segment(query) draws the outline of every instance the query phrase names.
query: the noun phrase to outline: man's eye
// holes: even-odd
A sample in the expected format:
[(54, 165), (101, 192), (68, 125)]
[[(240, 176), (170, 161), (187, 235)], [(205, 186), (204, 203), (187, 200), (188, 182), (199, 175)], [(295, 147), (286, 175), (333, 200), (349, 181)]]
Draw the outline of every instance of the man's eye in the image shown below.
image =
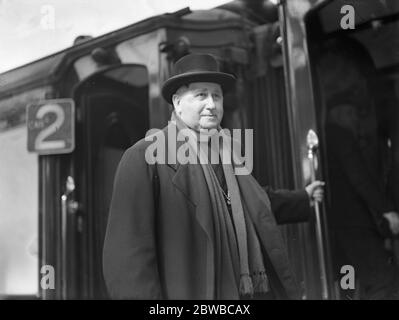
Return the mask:
[(205, 97), (207, 95), (204, 93), (199, 93), (195, 96), (201, 97)]

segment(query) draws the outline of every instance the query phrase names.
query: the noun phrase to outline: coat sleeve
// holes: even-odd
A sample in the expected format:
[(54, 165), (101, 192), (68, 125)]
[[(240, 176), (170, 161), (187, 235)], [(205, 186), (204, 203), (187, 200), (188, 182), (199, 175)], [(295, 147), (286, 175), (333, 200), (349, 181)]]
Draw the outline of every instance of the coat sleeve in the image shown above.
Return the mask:
[(268, 195), (270, 199), (271, 204), (271, 208), (278, 224), (284, 224), (302, 222), (308, 221), (309, 218), (312, 211), (310, 207), (310, 202), (309, 197), (306, 190), (274, 190), (269, 187), (263, 187)]
[(116, 173), (103, 252), (103, 267), (104, 277), (110, 297), (114, 299), (162, 299), (160, 285), (156, 254), (154, 200), (153, 191), (153, 177), (152, 168), (145, 161), (144, 152), (135, 146), (127, 150), (121, 160)]

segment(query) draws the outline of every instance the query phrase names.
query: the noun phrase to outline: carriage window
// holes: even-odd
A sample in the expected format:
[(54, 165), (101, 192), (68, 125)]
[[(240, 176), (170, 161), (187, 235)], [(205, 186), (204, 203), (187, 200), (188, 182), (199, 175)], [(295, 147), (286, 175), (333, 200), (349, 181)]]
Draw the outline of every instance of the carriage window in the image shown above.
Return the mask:
[(0, 106), (0, 231), (0, 295), (37, 295), (38, 277), (38, 194), (38, 156), (27, 152), (27, 133), (25, 123), (25, 104), (20, 100), (14, 100)]

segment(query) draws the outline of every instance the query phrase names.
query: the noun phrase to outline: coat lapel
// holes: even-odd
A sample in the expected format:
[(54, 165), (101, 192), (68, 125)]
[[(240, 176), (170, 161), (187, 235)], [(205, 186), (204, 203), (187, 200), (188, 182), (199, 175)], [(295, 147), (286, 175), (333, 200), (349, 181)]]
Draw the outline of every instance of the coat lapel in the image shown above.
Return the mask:
[[(175, 188), (179, 190), (184, 195), (188, 202), (194, 206), (194, 212), (195, 218), (199, 225), (203, 230), (207, 239), (206, 248), (207, 246), (207, 280), (206, 278), (207, 286), (206, 299), (214, 299), (215, 295), (215, 276), (214, 243), (215, 239), (211, 200), (203, 171), (200, 164), (181, 164), (176, 161), (176, 164), (171, 163), (166, 164), (174, 170), (174, 174), (172, 178), (172, 182)], [(176, 150), (174, 150), (174, 146), (168, 145), (168, 153), (177, 151), (186, 142), (182, 141), (176, 141)], [(175, 124), (169, 124), (168, 129)], [(191, 213), (192, 211), (187, 212)]]
[[(167, 164), (175, 170), (172, 180), (173, 185), (182, 193), (191, 204), (195, 206), (195, 217), (205, 232), (208, 237), (208, 241), (212, 241), (214, 238), (212, 213), (209, 193), (208, 189), (201, 165), (199, 164), (179, 164), (171, 165)], [(177, 148), (184, 142), (178, 141)]]
[[(177, 150), (179, 150), (186, 141), (177, 141), (176, 136), (178, 135), (177, 128), (172, 121), (167, 127), (167, 131), (165, 133), (165, 139), (167, 146), (167, 152), (165, 158), (168, 166), (172, 168), (175, 172), (172, 179), (172, 182), (175, 186), (178, 189), (184, 194), (188, 201), (192, 203), (194, 206), (198, 206), (199, 199), (198, 194), (195, 189), (195, 183), (200, 183), (193, 178), (194, 170), (193, 165), (184, 164), (180, 164), (177, 158)], [(175, 130), (176, 134), (169, 135), (169, 130)], [(174, 159), (174, 163), (169, 161), (170, 159)], [(170, 138), (175, 139), (174, 141), (169, 141)]]

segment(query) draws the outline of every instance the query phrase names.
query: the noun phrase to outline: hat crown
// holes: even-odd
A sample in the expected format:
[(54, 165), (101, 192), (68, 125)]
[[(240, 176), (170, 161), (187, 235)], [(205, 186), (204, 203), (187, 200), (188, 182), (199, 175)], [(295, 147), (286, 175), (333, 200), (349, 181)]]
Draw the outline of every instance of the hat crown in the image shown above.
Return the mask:
[(174, 75), (178, 75), (186, 73), (197, 72), (219, 72), (219, 65), (216, 59), (212, 55), (208, 54), (190, 54), (183, 57), (176, 62), (174, 66)]
[(178, 60), (174, 65), (173, 71), (173, 75), (163, 83), (162, 90), (162, 95), (168, 103), (172, 104), (172, 96), (175, 94), (179, 87), (195, 82), (207, 82), (220, 84), (224, 93), (231, 89), (234, 85), (236, 79), (233, 75), (219, 71), (219, 64), (215, 57), (209, 54), (201, 54), (197, 53), (187, 55)]

